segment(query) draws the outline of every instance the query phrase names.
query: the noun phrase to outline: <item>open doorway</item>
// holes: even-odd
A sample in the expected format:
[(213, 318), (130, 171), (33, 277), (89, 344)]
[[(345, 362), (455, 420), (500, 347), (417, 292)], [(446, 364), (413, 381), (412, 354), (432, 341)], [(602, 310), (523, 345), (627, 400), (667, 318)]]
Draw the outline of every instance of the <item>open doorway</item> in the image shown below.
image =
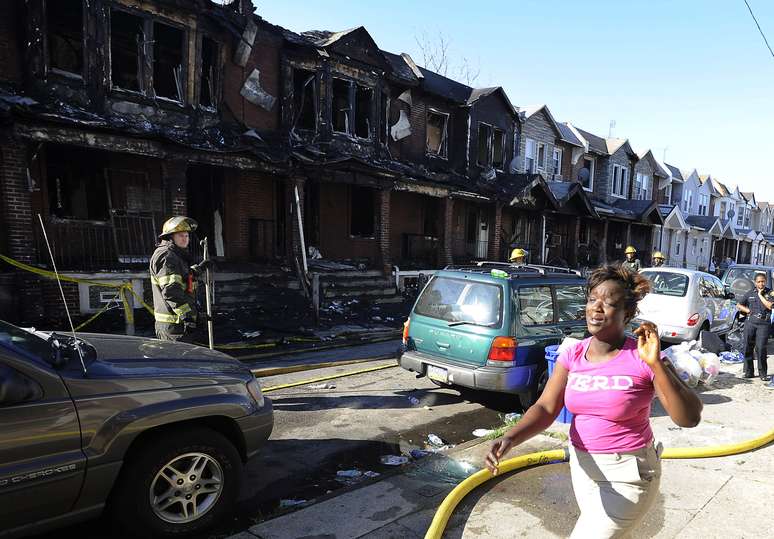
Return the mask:
[(188, 216), (196, 220), (198, 224), (196, 236), (196, 242), (192, 242), (191, 249), (192, 253), (201, 255), (198, 240), (207, 237), (210, 256), (225, 257), (224, 231), (225, 221), (224, 185), (225, 179), (223, 169), (206, 165), (190, 165), (187, 171), (187, 194)]

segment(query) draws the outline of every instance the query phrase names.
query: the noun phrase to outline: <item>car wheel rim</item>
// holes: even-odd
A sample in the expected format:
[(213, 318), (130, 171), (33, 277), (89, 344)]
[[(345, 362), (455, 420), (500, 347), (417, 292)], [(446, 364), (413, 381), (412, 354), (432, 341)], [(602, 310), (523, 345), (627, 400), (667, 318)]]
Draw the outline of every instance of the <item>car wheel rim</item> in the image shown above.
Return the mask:
[(185, 524), (199, 519), (215, 506), (223, 490), (223, 474), (221, 466), (215, 459), (204, 453), (188, 453), (176, 457), (161, 468), (152, 481), (150, 487), (150, 504), (155, 515), (166, 522), (176, 524)]

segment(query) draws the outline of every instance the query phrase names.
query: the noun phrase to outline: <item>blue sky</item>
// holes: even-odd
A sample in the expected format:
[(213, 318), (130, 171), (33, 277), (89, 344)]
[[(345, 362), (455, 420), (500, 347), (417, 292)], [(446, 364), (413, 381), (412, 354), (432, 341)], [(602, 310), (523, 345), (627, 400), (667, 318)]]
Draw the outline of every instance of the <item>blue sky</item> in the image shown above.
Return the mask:
[[(516, 106), (546, 103), (559, 121), (567, 121), (601, 136), (607, 136), (611, 119), (617, 123), (612, 136), (629, 138), (635, 149), (650, 148), (660, 160), (666, 147), (666, 161), (682, 168), (696, 168), (744, 191), (754, 190), (758, 200), (774, 201), (774, 142), (774, 62), (742, 0), (602, 0), (424, 1), (392, 0), (385, 2), (342, 0), (316, 0), (272, 2), (255, 1), (258, 13), (268, 21), (298, 31), (313, 29), (339, 30), (364, 25), (382, 49), (409, 53), (419, 63), (422, 57), (414, 36), (443, 34), (450, 42), (449, 53), (453, 60), (465, 57), (481, 69), (475, 86), (503, 86)], [(769, 0), (748, 0), (769, 40), (774, 47), (774, 3)]]

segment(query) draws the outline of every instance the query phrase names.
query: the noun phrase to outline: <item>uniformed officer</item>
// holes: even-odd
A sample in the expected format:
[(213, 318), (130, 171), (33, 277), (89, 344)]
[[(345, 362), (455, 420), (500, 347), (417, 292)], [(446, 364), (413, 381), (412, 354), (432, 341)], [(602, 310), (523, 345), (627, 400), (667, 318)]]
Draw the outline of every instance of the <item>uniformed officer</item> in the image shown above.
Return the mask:
[(660, 267), (664, 265), (665, 261), (665, 257), (662, 252), (656, 250), (653, 254), (652, 258), (653, 262), (652, 265), (654, 267)]
[(641, 262), (636, 257), (637, 250), (633, 246), (629, 245), (625, 250), (625, 255), (626, 259), (622, 264), (622, 266), (634, 272), (638, 272), (641, 268)]
[(523, 265), (525, 262), (526, 253), (524, 249), (520, 248), (514, 248), (511, 252), (509, 259), (510, 262), (516, 264)]
[(212, 263), (208, 260), (193, 266), (188, 247), (191, 233), (198, 227), (195, 220), (183, 216), (176, 216), (167, 220), (164, 224), (159, 238), (160, 242), (151, 258), (149, 268), (154, 307), (155, 326), (157, 338), (164, 340), (194, 342), (200, 337), (197, 330), (202, 328), (208, 318), (207, 314), (199, 309), (195, 297), (195, 285), (197, 279)]
[(771, 290), (766, 287), (766, 276), (762, 273), (758, 273), (755, 278), (755, 288), (746, 294), (738, 305), (739, 311), (747, 315), (747, 319), (744, 329), (745, 347), (744, 378), (754, 378), (753, 349), (758, 363), (758, 372), (760, 379), (765, 381), (769, 380), (767, 373), (767, 344), (770, 328), (770, 320), (774, 303), (774, 296)]

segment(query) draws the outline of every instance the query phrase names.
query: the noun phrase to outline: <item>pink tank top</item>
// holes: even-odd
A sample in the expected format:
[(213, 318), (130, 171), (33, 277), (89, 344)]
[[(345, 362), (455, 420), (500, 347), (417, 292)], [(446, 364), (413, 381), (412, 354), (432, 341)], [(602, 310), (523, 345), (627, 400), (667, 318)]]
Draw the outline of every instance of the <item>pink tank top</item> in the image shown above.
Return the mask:
[(654, 375), (650, 367), (639, 358), (636, 340), (628, 338), (617, 356), (605, 363), (590, 363), (585, 356), (592, 338), (586, 338), (578, 344), (563, 351), (556, 360), (568, 370), (568, 379), (564, 399), (566, 408), (574, 415), (570, 431), (571, 443), (578, 449), (592, 453), (611, 453), (633, 451), (646, 446), (652, 441), (653, 435), (649, 421), (651, 405), (655, 392), (653, 382)]

